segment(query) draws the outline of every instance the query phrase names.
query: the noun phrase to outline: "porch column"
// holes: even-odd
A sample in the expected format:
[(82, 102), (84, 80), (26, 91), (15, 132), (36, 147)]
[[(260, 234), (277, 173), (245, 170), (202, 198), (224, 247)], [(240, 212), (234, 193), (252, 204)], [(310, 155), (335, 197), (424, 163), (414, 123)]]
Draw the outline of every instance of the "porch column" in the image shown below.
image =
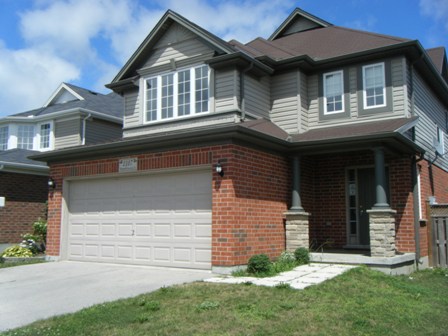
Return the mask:
[(387, 203), (386, 188), (385, 163), (384, 165), (384, 151), (382, 148), (378, 147), (374, 148), (375, 166), (375, 174), (376, 196), (376, 203), (374, 204), (374, 208), (379, 209), (377, 208), (383, 209), (390, 208), (389, 204)]
[(300, 159), (299, 155), (295, 155), (292, 159), (292, 197), (290, 210), (285, 213), (286, 221), (286, 250), (291, 252), (300, 247), (309, 248), (309, 215), (311, 214), (305, 212), (301, 204), (300, 185)]
[(396, 252), (395, 239), (396, 235), (395, 226), (395, 217), (396, 211), (391, 209), (375, 209), (367, 210), (369, 217), (369, 227), (370, 239), (371, 257), (391, 257), (395, 256)]
[(374, 149), (375, 168), (376, 202), (371, 210), (367, 210), (369, 217), (369, 227), (371, 256), (374, 257), (391, 257), (395, 256), (395, 238), (396, 234), (395, 227), (395, 217), (396, 211), (391, 209), (389, 204), (387, 203), (386, 188), (386, 179), (384, 153), (383, 148), (378, 147)]
[(300, 172), (301, 174), (300, 165), (300, 158), (297, 154), (293, 157), (292, 164), (292, 203), (289, 211), (303, 212), (304, 210), (301, 204), (300, 187)]

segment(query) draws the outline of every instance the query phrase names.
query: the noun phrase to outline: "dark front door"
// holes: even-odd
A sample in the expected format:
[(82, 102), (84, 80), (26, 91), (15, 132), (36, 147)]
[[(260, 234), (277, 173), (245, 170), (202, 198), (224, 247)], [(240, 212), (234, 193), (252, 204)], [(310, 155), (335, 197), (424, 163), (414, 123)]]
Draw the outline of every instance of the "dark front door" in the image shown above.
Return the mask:
[(367, 210), (371, 209), (375, 203), (376, 199), (375, 190), (375, 178), (374, 169), (369, 168), (367, 169), (358, 169), (358, 200), (359, 222), (359, 245), (370, 245), (369, 224), (369, 215), (367, 212)]
[[(348, 170), (348, 221), (348, 246), (363, 248), (370, 246), (369, 221), (369, 213), (366, 211), (372, 209), (376, 201), (376, 194), (375, 175), (374, 168), (357, 168)], [(386, 167), (386, 191), (387, 197), (389, 200), (388, 185), (388, 170)]]

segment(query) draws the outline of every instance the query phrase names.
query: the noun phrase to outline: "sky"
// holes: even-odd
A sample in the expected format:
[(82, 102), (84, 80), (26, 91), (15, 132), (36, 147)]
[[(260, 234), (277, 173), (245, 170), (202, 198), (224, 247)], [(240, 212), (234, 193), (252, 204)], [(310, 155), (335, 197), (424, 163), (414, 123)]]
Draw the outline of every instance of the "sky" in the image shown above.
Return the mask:
[(121, 68), (167, 10), (171, 9), (225, 40), (235, 39), (245, 43), (257, 37), (268, 38), (296, 7), (300, 8), (335, 25), (417, 40), (426, 48), (441, 46), (448, 48), (448, 0), (226, 0), (20, 0), (0, 0), (0, 117), (42, 107), (63, 81), (99, 92), (108, 93), (104, 85), (110, 83)]

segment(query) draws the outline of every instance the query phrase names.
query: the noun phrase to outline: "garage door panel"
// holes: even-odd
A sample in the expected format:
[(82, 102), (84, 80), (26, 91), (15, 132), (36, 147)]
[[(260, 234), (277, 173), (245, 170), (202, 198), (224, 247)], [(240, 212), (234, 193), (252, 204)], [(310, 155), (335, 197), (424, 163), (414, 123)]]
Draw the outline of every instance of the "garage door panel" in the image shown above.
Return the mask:
[(151, 176), (116, 177), (99, 180), (74, 181), (70, 182), (69, 200), (68, 259), (85, 260), (135, 264), (209, 269), (211, 265), (211, 174), (202, 172), (184, 172), (177, 174), (163, 174)]

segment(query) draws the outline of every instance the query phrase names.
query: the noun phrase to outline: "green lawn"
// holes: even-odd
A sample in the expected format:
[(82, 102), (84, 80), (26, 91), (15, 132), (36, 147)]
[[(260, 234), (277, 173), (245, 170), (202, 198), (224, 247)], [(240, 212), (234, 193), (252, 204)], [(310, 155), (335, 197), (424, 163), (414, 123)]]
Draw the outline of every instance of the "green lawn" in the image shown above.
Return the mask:
[(15, 262), (8, 262), (8, 263), (1, 261), (1, 257), (0, 259), (0, 269), (3, 268), (13, 267), (27, 265), (40, 263), (47, 262), (44, 260), (34, 260)]
[(35, 323), (27, 327), (4, 333), (7, 335), (212, 335), (448, 335), (448, 270), (429, 270), (415, 273), (411, 276), (392, 277), (361, 267), (349, 271), (341, 276), (317, 286), (313, 286), (301, 291), (291, 289), (285, 286), (277, 288), (260, 287), (248, 284), (231, 285), (200, 283), (164, 288), (152, 293), (125, 300), (95, 306), (76, 313)]

